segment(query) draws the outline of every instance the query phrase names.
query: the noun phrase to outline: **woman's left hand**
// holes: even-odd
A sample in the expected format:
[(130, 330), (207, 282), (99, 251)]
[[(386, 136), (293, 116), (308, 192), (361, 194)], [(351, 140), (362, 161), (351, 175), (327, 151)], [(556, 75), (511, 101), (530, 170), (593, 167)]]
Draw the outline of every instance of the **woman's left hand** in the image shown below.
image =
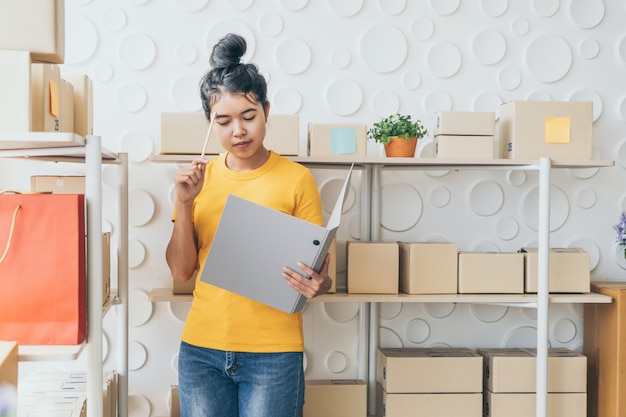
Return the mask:
[(332, 279), (328, 274), (328, 268), (330, 260), (330, 253), (328, 253), (324, 261), (321, 271), (317, 273), (307, 265), (303, 264), (302, 262), (298, 262), (298, 267), (302, 269), (307, 275), (307, 276), (301, 274), (288, 267), (283, 267), (282, 274), (290, 286), (307, 298), (310, 299), (328, 292), (332, 285)]

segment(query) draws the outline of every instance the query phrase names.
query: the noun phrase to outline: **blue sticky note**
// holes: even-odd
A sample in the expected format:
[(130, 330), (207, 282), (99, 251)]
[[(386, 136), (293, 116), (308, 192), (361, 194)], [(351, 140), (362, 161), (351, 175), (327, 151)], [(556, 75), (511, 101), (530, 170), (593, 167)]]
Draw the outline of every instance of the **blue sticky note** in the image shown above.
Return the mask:
[(354, 128), (335, 128), (330, 130), (330, 146), (331, 154), (356, 154), (356, 136)]

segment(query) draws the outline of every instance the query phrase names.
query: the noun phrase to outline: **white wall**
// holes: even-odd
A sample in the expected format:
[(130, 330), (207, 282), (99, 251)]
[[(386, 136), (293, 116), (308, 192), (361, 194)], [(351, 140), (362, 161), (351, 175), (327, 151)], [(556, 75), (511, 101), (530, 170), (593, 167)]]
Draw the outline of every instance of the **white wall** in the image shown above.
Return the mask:
[[(159, 152), (160, 112), (200, 110), (197, 82), (207, 68), (210, 46), (227, 31), (239, 32), (249, 40), (246, 60), (256, 62), (268, 78), (272, 112), (300, 114), (302, 146), (308, 122), (372, 122), (394, 112), (411, 113), (431, 128), (431, 117), (437, 109), (498, 111), (501, 102), (526, 99), (594, 101), (594, 158), (616, 160), (616, 168), (555, 171), (552, 246), (581, 246), (591, 253), (593, 279), (623, 279), (626, 262), (617, 255), (612, 227), (626, 203), (624, 185), (626, 162), (626, 28), (626, 5), (623, 1), (391, 0), (67, 0), (67, 53), (63, 73), (86, 73), (95, 81), (95, 133), (102, 136), (104, 148), (130, 154), (130, 366), (130, 413), (131, 417), (168, 416), (169, 386), (176, 383), (177, 346), (188, 303), (150, 303), (148, 291), (171, 284), (163, 253), (169, 237), (173, 194), (172, 179), (180, 165), (150, 162), (150, 156)], [(384, 171), (383, 176), (382, 239), (457, 241), (460, 249), (514, 251), (523, 246), (536, 244), (535, 213), (536, 171)], [(380, 343), (384, 346), (533, 346), (536, 310), (495, 305), (381, 304)], [(358, 304), (310, 304), (305, 311), (307, 377), (357, 378)], [(550, 345), (582, 350), (582, 305), (557, 305), (550, 308)], [(28, 175), (51, 172), (77, 173), (81, 166), (32, 162), (25, 164), (2, 161), (0, 188), (28, 188)], [(339, 236), (341, 241), (359, 238), (358, 173)], [(116, 233), (115, 167), (104, 167), (105, 228)], [(332, 204), (343, 170), (314, 170), (326, 204)], [(114, 367), (115, 311), (105, 317), (107, 367)], [(432, 152), (430, 137), (418, 145), (418, 155), (427, 156)], [(339, 254), (339, 281), (345, 283), (345, 255)], [(370, 143), (369, 155), (380, 156), (383, 150)], [(29, 370), (45, 364), (28, 364)]]

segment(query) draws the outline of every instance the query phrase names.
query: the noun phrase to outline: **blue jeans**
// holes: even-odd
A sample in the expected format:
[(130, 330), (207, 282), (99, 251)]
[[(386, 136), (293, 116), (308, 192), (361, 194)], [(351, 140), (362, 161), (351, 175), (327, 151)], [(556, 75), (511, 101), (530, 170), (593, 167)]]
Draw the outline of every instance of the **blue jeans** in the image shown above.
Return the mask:
[(181, 417), (301, 417), (304, 400), (303, 352), (269, 353), (230, 352), (198, 347), (181, 341), (178, 364)]

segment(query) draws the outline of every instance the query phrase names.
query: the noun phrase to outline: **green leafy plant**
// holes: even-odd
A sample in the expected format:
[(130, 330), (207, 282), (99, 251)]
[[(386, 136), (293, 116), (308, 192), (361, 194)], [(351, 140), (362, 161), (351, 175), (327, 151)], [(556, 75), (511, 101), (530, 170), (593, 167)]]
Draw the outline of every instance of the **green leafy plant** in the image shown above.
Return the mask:
[(373, 124), (373, 125), (368, 131), (368, 138), (386, 145), (391, 142), (392, 137), (405, 138), (407, 142), (413, 137), (423, 138), (428, 133), (427, 129), (423, 126), (420, 120), (413, 121), (410, 115), (393, 114), (387, 117)]

